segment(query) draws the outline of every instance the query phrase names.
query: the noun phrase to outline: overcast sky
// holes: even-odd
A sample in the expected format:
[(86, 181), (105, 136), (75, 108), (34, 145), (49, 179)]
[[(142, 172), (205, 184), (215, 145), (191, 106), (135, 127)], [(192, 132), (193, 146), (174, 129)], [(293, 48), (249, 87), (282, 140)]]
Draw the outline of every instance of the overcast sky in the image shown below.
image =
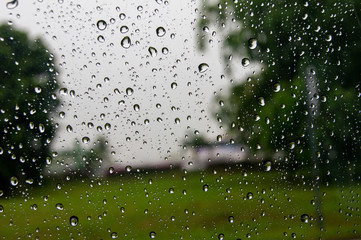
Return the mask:
[[(75, 139), (80, 140), (84, 137), (89, 137), (91, 141), (87, 145), (92, 145), (99, 135), (105, 136), (109, 142), (109, 152), (113, 152), (112, 159), (124, 165), (137, 165), (141, 163), (151, 164), (164, 161), (165, 156), (182, 156), (180, 146), (186, 134), (196, 130), (215, 141), (218, 134), (225, 134), (211, 115), (214, 104), (213, 97), (229, 87), (230, 77), (221, 79), (223, 67), (220, 54), (219, 34), (210, 38), (214, 41), (208, 44), (206, 53), (197, 50), (197, 25), (201, 7), (197, 1), (99, 1), (71, 1), (65, 0), (53, 1), (39, 0), (37, 1), (19, 1), (19, 5), (13, 9), (7, 9), (5, 0), (0, 8), (0, 20), (5, 23), (10, 20), (15, 28), (24, 30), (34, 37), (39, 36), (46, 41), (47, 47), (56, 55), (60, 86), (69, 90), (67, 95), (57, 94), (62, 100), (62, 105), (54, 112), (59, 128), (53, 142), (53, 148), (59, 151), (71, 148)], [(202, 63), (207, 63), (210, 67), (203, 73), (198, 72), (198, 66)], [(157, 54), (150, 55), (149, 47), (156, 49)], [(68, 125), (72, 126), (73, 132), (65, 131)], [(127, 94), (127, 88), (133, 89), (132, 95)], [(65, 112), (65, 118), (58, 117), (60, 112)], [(102, 19), (107, 25), (101, 24), (96, 24)], [(211, 30), (207, 34), (211, 35), (214, 29), (210, 25)], [(159, 26), (165, 30), (157, 33)], [(110, 124), (110, 129), (106, 129), (105, 124)], [(75, 91), (75, 95), (69, 94), (71, 90)], [(176, 118), (181, 121), (176, 125)], [(130, 43), (124, 37), (129, 37)], [(124, 48), (121, 43), (124, 38)], [(144, 124), (148, 119), (150, 124)]]

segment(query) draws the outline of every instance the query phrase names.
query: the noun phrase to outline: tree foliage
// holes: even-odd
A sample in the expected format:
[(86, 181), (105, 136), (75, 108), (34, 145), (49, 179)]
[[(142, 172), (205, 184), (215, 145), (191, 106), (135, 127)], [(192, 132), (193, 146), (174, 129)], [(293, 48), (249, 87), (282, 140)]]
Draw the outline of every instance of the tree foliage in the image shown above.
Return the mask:
[[(308, 165), (311, 159), (309, 135), (311, 129), (315, 132), (317, 156), (328, 173), (335, 178), (341, 174), (332, 175), (334, 172), (348, 170), (354, 171), (360, 168), (361, 140), (361, 89), (360, 85), (361, 75), (361, 26), (359, 17), (361, 12), (361, 2), (348, 0), (292, 1), (237, 0), (231, 1), (221, 0), (215, 3), (211, 1), (205, 3), (199, 27), (200, 31), (200, 48), (205, 49), (208, 37), (202, 30), (213, 24), (220, 25), (219, 32), (226, 28), (228, 32), (224, 31), (223, 52), (227, 60), (230, 55), (247, 58), (252, 62), (260, 64), (262, 68), (260, 72), (250, 75), (246, 81), (232, 86), (229, 95), (218, 96), (217, 102), (221, 100), (225, 103), (216, 113), (227, 127), (229, 133), (239, 140), (248, 144), (255, 154), (262, 152), (266, 158), (271, 158), (277, 152), (284, 152), (284, 160), (289, 163), (289, 168), (294, 169), (301, 165)], [(311, 76), (318, 91), (311, 94), (309, 81)], [(309, 115), (313, 116), (314, 121), (309, 121)]]
[(56, 70), (54, 64), (54, 57), (45, 47), (40, 39), (29, 39), (26, 33), (15, 30), (10, 26), (3, 24), (0, 28), (0, 130), (1, 128), (0, 137), (0, 179), (1, 189), (5, 191), (10, 184), (10, 178), (15, 177), (22, 183), (22, 180), (28, 180), (26, 182), (35, 184), (39, 183), (43, 166), (50, 157), (50, 149), (49, 145), (54, 135), (55, 128), (51, 117), (51, 113), (58, 104), (55, 93), (58, 85), (56, 81)]

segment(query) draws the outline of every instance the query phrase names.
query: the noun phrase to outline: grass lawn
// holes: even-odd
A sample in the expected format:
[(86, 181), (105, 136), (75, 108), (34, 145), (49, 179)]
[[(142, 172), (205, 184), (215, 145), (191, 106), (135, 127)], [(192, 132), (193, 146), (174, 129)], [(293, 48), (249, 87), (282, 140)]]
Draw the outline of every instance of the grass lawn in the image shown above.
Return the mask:
[[(113, 238), (124, 239), (150, 239), (152, 235), (156, 239), (296, 239), (355, 239), (361, 237), (360, 198), (361, 189), (359, 184), (345, 187), (323, 186), (321, 190), (324, 225), (320, 231), (315, 218), (315, 207), (312, 203), (313, 193), (309, 185), (298, 184), (288, 179), (293, 177), (281, 172), (241, 172), (222, 169), (216, 171), (187, 173), (177, 170), (161, 173), (130, 173), (119, 176), (97, 180), (65, 180), (53, 182), (34, 190), (22, 197), (0, 197), (0, 238), (7, 239), (26, 238), (37, 239), (109, 239)], [(302, 214), (306, 214), (310, 217), (308, 223), (301, 221)], [(71, 225), (69, 219), (76, 215), (78, 222)]]

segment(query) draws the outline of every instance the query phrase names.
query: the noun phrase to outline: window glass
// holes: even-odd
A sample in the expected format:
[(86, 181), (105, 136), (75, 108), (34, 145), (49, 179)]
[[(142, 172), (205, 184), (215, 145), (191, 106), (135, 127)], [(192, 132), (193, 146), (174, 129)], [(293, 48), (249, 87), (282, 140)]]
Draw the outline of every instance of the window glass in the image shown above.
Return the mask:
[(361, 4), (356, 0), (285, 1), (281, 0), (137, 1), (23, 1), (14, 0), (0, 2), (0, 238), (5, 239), (150, 239), (360, 239), (361, 125)]

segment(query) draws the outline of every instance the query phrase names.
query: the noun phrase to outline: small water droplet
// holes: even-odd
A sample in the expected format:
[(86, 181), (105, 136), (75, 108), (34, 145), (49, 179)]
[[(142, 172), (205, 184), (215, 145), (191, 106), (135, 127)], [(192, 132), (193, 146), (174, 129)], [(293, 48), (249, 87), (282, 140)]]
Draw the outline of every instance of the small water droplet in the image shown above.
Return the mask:
[(199, 72), (202, 73), (203, 73), (208, 70), (209, 66), (207, 63), (201, 63), (198, 67)]
[(306, 223), (310, 222), (309, 221), (309, 215), (308, 214), (305, 214), (301, 215), (301, 222)]
[(149, 46), (148, 51), (152, 57), (156, 57), (157, 55), (157, 51), (154, 47), (150, 47)]
[(63, 209), (63, 204), (59, 203), (58, 204), (57, 202), (56, 207), (58, 210), (63, 210), (64, 208)]
[(175, 121), (176, 124), (179, 124), (180, 123), (180, 119), (178, 118), (176, 118)]
[(263, 97), (259, 97), (258, 100), (258, 101), (260, 105), (261, 106), (265, 106), (265, 99)]
[(105, 38), (101, 35), (100, 34), (97, 38), (97, 39), (100, 43), (104, 43), (105, 42)]
[(10, 182), (12, 186), (14, 186), (18, 185), (18, 181), (17, 177), (14, 176), (10, 178)]
[(73, 129), (71, 125), (67, 125), (66, 129), (68, 133), (69, 131), (69, 133), (73, 132)]
[(136, 103), (133, 107), (133, 108), (137, 113), (140, 109), (140, 106), (137, 104)]
[(83, 143), (86, 144), (90, 142), (90, 138), (88, 137), (83, 137), (82, 140)]
[(116, 232), (112, 232), (111, 235), (112, 240), (113, 239), (118, 238), (118, 234)]
[(127, 16), (123, 13), (120, 13), (119, 16), (120, 20), (124, 20), (126, 17)]
[(229, 223), (233, 223), (234, 221), (234, 217), (233, 216), (229, 216), (228, 219)]
[(220, 240), (224, 240), (224, 235), (225, 234), (221, 233), (218, 235), (218, 239)]
[(97, 23), (97, 28), (102, 31), (106, 29), (107, 25), (107, 23), (103, 20), (99, 20)]
[(122, 33), (126, 33), (130, 30), (129, 29), (128, 27), (124, 25), (125, 26), (120, 27), (120, 32)]
[(156, 30), (156, 33), (158, 37), (162, 37), (166, 34), (166, 30), (162, 27), (158, 27)]
[(167, 55), (169, 51), (168, 48), (164, 47), (162, 49), (162, 53), (165, 55)]
[(123, 38), (121, 42), (121, 46), (126, 49), (128, 49), (131, 45), (131, 41), (129, 37), (127, 36)]
[(246, 67), (250, 64), (250, 60), (247, 58), (243, 58), (242, 61), (241, 60), (243, 66)]
[(269, 161), (265, 161), (264, 164), (264, 170), (266, 171), (270, 171), (272, 166), (272, 163)]
[(129, 96), (131, 96), (133, 94), (134, 90), (131, 88), (127, 88), (126, 90), (126, 94)]
[(109, 174), (110, 174), (114, 173), (114, 169), (115, 168), (111, 167), (109, 169)]
[(156, 238), (156, 233), (153, 231), (149, 233), (150, 238), (152, 238), (152, 239)]
[(254, 198), (253, 197), (253, 193), (252, 192), (248, 192), (247, 194), (247, 198), (250, 199)]
[(217, 141), (220, 142), (222, 141), (222, 136), (220, 135), (217, 136)]
[(39, 94), (39, 92), (40, 94), (42, 90), (40, 86), (39, 88), (38, 86), (34, 88), (34, 91)]
[(73, 227), (78, 225), (79, 220), (77, 216), (71, 216), (69, 221), (71, 226), (73, 226)]
[(275, 83), (273, 87), (274, 92), (279, 92), (281, 89), (281, 85), (279, 83)]
[(177, 84), (178, 83), (175, 82), (171, 83), (171, 87), (172, 89), (176, 89), (177, 88)]
[(203, 191), (206, 192), (209, 190), (209, 186), (206, 184), (204, 185), (203, 186)]
[(131, 172), (132, 168), (131, 166), (126, 166), (125, 168), (126, 172)]

